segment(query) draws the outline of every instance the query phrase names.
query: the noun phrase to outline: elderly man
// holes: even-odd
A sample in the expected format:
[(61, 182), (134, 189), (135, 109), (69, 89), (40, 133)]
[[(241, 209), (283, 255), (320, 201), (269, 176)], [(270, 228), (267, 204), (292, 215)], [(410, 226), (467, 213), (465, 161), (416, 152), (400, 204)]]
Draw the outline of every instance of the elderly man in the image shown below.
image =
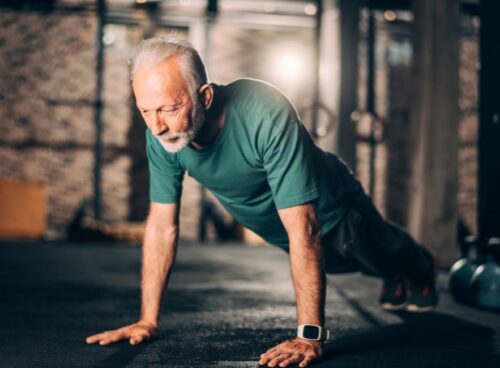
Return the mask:
[(297, 305), (298, 335), (261, 354), (259, 364), (284, 367), (293, 364), (305, 367), (322, 355), (324, 341), (330, 333), (324, 325), (325, 273), (359, 271), (384, 278), (384, 285), (379, 301), (385, 310), (427, 311), (437, 304), (433, 258), (403, 230), (383, 220), (359, 184), (346, 167), (335, 155), (323, 151), (314, 144), (289, 101), (278, 90), (267, 84), (256, 80), (238, 80), (225, 86), (208, 83), (205, 68), (197, 52), (186, 43), (166, 37), (157, 37), (140, 42), (131, 59), (131, 74), (137, 106), (146, 122), (147, 151), (149, 162), (151, 207), (147, 222), (143, 251), (141, 316), (137, 323), (89, 337), (86, 342), (104, 345), (126, 339), (133, 345), (151, 338), (156, 332), (159, 321), (160, 302), (174, 262), (178, 238), (179, 201), (181, 196), (183, 177), (186, 171), (211, 191), (238, 222), (254, 231), (270, 243), (288, 251)]

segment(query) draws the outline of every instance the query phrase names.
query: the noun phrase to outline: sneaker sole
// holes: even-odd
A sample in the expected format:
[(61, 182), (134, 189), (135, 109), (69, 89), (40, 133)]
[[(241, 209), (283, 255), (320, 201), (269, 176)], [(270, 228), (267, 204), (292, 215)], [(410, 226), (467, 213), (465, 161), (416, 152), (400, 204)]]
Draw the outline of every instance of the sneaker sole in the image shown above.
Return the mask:
[(407, 306), (407, 304), (405, 303), (398, 305), (396, 305), (388, 303), (382, 303), (384, 304), (380, 304), (381, 308), (388, 311), (395, 311), (405, 309)]
[(431, 305), (433, 306), (421, 307), (417, 305), (411, 304), (406, 306), (406, 310), (409, 312), (417, 313), (421, 313), (431, 311), (437, 306)]

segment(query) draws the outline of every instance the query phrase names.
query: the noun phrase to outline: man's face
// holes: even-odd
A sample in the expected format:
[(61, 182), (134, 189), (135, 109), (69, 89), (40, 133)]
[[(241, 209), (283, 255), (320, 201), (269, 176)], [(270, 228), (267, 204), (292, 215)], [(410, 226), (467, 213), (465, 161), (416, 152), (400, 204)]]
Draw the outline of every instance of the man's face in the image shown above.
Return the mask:
[(138, 108), (146, 124), (153, 134), (161, 143), (165, 150), (172, 153), (178, 152), (190, 143), (203, 124), (205, 117), (205, 111), (198, 95), (191, 96), (186, 82), (178, 66), (176, 58), (172, 58), (160, 64), (136, 70), (133, 81), (133, 88)]

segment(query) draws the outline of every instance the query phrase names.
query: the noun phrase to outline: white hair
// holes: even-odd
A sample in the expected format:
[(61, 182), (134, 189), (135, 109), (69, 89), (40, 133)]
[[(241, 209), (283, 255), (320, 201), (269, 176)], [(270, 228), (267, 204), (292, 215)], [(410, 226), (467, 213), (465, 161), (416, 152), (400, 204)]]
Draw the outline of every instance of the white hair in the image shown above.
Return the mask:
[(208, 82), (208, 76), (204, 65), (197, 51), (187, 42), (181, 40), (171, 35), (167, 36), (158, 36), (143, 40), (137, 44), (133, 51), (129, 60), (130, 76), (132, 81), (138, 68), (157, 65), (173, 57), (177, 57), (181, 72), (187, 83), (190, 93), (194, 96), (197, 92), (200, 86)]

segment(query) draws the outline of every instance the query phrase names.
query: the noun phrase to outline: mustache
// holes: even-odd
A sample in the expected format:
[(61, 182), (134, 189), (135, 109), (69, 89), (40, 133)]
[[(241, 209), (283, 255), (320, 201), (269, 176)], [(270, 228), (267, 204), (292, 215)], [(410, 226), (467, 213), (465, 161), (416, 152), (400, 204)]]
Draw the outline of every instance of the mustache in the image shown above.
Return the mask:
[(185, 132), (181, 133), (173, 133), (166, 132), (156, 135), (157, 138), (162, 141), (168, 141), (177, 138), (182, 138), (189, 137), (189, 133)]

